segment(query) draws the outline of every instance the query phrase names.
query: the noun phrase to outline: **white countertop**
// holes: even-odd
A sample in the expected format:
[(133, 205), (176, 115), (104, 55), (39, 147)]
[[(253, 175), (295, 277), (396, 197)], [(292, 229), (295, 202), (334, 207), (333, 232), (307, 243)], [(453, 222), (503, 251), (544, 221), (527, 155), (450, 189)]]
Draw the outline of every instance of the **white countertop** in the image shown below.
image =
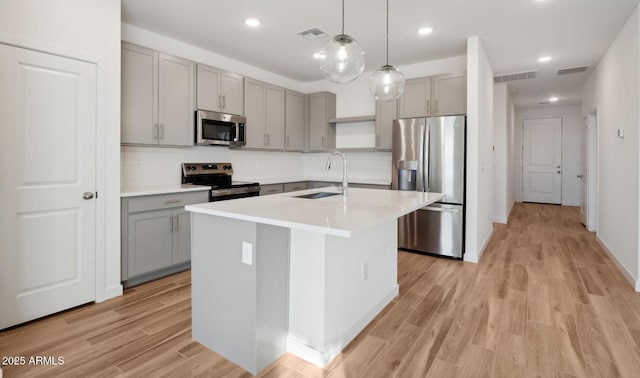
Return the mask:
[(191, 205), (185, 207), (188, 211), (290, 228), (311, 230), (343, 237), (351, 237), (352, 233), (409, 213), (444, 198), (444, 194), (408, 191), (350, 188), (347, 198), (339, 195), (317, 199), (294, 198), (299, 195), (318, 192), (340, 192), (334, 188), (321, 188), (273, 195)]
[(143, 186), (137, 186), (121, 187), (121, 197), (131, 197), (148, 195), (152, 195), (185, 192), (206, 191), (212, 188), (209, 186), (204, 186), (189, 184), (175, 184), (171, 185)]

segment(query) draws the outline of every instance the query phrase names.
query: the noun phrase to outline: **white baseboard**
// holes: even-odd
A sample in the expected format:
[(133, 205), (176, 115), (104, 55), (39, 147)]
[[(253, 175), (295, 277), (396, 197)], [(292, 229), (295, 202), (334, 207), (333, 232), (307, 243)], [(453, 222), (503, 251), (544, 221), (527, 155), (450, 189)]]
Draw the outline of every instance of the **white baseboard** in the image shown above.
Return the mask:
[(475, 263), (479, 263), (480, 259), (484, 252), (488, 244), (492, 237), (494, 230), (492, 226), (491, 230), (480, 249), (478, 255), (465, 252), (463, 259), (466, 262)]
[(501, 217), (494, 217), (493, 220), (494, 223), (507, 224), (508, 222), (507, 218)]
[(96, 293), (96, 298), (95, 302), (98, 303), (105, 301), (112, 298), (118, 297), (123, 295), (123, 286), (121, 285), (117, 285), (112, 287), (107, 288), (103, 291)]
[(623, 265), (617, 258), (602, 239), (596, 234), (596, 240), (602, 248), (608, 255), (623, 275), (632, 286), (636, 292), (640, 292), (640, 280), (633, 279), (633, 276)]
[(323, 351), (318, 350), (306, 344), (302, 341), (290, 336), (287, 339), (287, 352), (291, 353), (319, 367), (323, 368), (334, 358), (372, 321), (399, 293), (399, 286), (395, 285), (393, 289), (383, 297), (381, 301), (369, 311), (336, 341), (330, 343), (330, 347)]

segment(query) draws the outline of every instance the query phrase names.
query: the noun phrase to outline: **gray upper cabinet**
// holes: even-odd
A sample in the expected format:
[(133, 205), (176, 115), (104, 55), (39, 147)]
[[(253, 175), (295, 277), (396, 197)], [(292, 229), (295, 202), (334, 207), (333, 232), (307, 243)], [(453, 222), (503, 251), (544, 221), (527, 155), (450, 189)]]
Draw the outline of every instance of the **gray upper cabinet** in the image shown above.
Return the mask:
[(406, 81), (404, 93), (400, 98), (398, 108), (399, 118), (409, 118), (431, 116), (453, 115), (466, 114), (466, 74), (464, 72), (412, 79)]
[(159, 144), (191, 146), (194, 142), (195, 81), (195, 64), (187, 60), (160, 53), (159, 58), (159, 117), (160, 127)]
[(252, 149), (261, 149), (265, 147), (266, 139), (265, 133), (266, 109), (266, 83), (249, 78), (245, 78), (244, 83), (244, 100), (245, 106), (246, 128), (245, 130), (246, 142), (245, 148)]
[(410, 79), (405, 81), (405, 88), (403, 93), (399, 100), (399, 118), (405, 118), (424, 117), (430, 115), (431, 105), (431, 77), (424, 77), (422, 78)]
[(303, 151), (304, 147), (305, 108), (305, 95), (301, 93), (289, 90), (286, 90), (285, 96), (285, 150), (290, 151)]
[(197, 107), (198, 109), (243, 115), (244, 111), (244, 96), (243, 77), (237, 74), (225, 71), (209, 66), (202, 64), (197, 64)]
[(245, 148), (250, 149), (260, 149), (283, 150), (285, 137), (285, 89), (260, 81), (250, 78), (245, 78), (244, 83), (244, 95), (246, 126), (246, 143)]
[(376, 101), (376, 113), (375, 117), (376, 131), (376, 149), (381, 150), (392, 150), (392, 132), (393, 120), (398, 119), (397, 110), (398, 106), (397, 101)]
[(466, 105), (467, 83), (465, 73), (455, 73), (453, 74), (441, 75), (433, 77), (432, 81), (434, 104), (433, 115), (458, 115), (467, 113)]
[(195, 98), (195, 66), (193, 62), (134, 45), (122, 43), (122, 110), (121, 121), (122, 133), (121, 142), (125, 144), (158, 144), (180, 146), (193, 146)]
[(158, 144), (158, 138), (158, 53), (152, 50), (133, 45), (122, 43), (122, 51), (121, 60), (122, 64), (121, 87), (121, 111), (122, 143), (141, 144)]
[(265, 124), (266, 142), (265, 149), (276, 150), (284, 150), (285, 144), (285, 89), (267, 83), (266, 90), (266, 119)]
[(335, 148), (336, 136), (335, 124), (329, 124), (329, 120), (336, 117), (336, 94), (328, 92), (309, 94), (309, 132), (308, 151), (312, 152), (325, 151), (330, 148)]

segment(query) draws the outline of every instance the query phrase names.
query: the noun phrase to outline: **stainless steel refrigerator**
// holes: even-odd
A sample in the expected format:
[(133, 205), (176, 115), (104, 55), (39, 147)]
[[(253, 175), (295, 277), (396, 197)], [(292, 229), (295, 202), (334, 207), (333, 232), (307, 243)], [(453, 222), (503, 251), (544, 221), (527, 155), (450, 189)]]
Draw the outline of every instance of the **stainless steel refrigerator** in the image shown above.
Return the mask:
[(398, 222), (398, 248), (419, 252), (439, 255), (461, 259), (464, 252), (465, 189), (465, 167), (466, 115), (455, 116), (403, 119), (395, 120), (393, 125), (392, 178), (392, 188), (396, 190), (410, 190), (440, 192), (446, 195), (442, 201), (432, 204), (400, 218)]

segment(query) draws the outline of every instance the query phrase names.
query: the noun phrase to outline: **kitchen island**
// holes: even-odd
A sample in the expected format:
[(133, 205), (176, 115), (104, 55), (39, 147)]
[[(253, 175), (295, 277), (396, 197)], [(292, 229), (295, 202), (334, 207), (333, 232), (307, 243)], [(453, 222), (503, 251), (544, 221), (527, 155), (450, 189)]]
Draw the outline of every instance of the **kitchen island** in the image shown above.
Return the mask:
[[(334, 188), (324, 188), (275, 195), (186, 206), (192, 214), (192, 326), (194, 339), (254, 374), (287, 351), (324, 368), (398, 293), (397, 274), (397, 218), (444, 198), (442, 194), (368, 189), (351, 189), (345, 198)], [(301, 198), (297, 196), (330, 191), (337, 195), (315, 199)]]

